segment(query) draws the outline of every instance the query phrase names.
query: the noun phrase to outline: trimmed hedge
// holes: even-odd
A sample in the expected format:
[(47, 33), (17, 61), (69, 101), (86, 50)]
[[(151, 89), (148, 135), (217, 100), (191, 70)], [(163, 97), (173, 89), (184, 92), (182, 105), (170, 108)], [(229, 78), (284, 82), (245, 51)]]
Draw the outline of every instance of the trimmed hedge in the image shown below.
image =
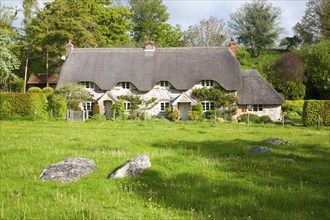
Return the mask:
[(330, 100), (306, 100), (304, 103), (303, 109), (303, 113), (302, 117), (303, 125), (306, 126), (321, 125), (330, 126)]
[(32, 87), (30, 88), (29, 88), (27, 92), (30, 93), (42, 93), (42, 89), (38, 87)]
[[(47, 97), (47, 94), (37, 93), (0, 93), (0, 119), (5, 119), (9, 120), (22, 119), (28, 120), (37, 119), (45, 119), (49, 118), (50, 107), (53, 109), (53, 116), (60, 117), (64, 116), (67, 108), (58, 110), (59, 107), (52, 102), (51, 103)], [(65, 99), (61, 97), (62, 98), (58, 98), (60, 102), (66, 104)], [(51, 107), (49, 104), (55, 105)]]

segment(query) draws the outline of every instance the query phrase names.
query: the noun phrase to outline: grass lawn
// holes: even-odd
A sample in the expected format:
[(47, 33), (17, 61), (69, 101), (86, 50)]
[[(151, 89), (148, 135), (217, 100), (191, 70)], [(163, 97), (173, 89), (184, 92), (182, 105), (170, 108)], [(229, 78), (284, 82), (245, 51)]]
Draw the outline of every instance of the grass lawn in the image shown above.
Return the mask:
[[(39, 122), (19, 121), (0, 121), (0, 151), (1, 157), (0, 176), (1, 180), (0, 219), (300, 219), (330, 219), (330, 151), (329, 140), (330, 128), (323, 127), (319, 130), (315, 128), (269, 125), (219, 124), (205, 123), (128, 122), (116, 121), (77, 123), (43, 121)], [(68, 157), (83, 157), (93, 159), (98, 167), (97, 171), (71, 183), (60, 183), (53, 181), (40, 181), (39, 176), (46, 166), (60, 161)], [(108, 180), (107, 175), (115, 168), (138, 154), (146, 154), (150, 159), (153, 166), (138, 177)], [(258, 155), (247, 153), (248, 148), (257, 145), (268, 146), (274, 153)], [(266, 138), (280, 138), (290, 141), (292, 145), (274, 145), (261, 143)], [(295, 161), (291, 162), (282, 158), (289, 158)]]

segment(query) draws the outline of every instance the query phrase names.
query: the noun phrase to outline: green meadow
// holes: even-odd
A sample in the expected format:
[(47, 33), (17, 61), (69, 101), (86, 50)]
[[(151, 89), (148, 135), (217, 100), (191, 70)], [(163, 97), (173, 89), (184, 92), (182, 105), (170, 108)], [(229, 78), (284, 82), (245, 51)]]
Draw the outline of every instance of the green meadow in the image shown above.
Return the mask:
[[(217, 124), (206, 122), (195, 123), (191, 122), (172, 123), (168, 122), (109, 121), (99, 122), (75, 123), (60, 121), (0, 121), (0, 153), (1, 157), (0, 170), (1, 189), (0, 196), (0, 219), (250, 219), (330, 219), (330, 127), (298, 127), (273, 125)], [(98, 167), (96, 171), (74, 182), (66, 183), (39, 180), (39, 175), (47, 165), (61, 161), (68, 157), (81, 157), (93, 159)], [(112, 170), (138, 154), (146, 154), (150, 159), (152, 166), (138, 177), (107, 180), (107, 176)], [(246, 152), (253, 146), (265, 146), (272, 149), (273, 153), (261, 154), (253, 154)], [(260, 141), (268, 138), (280, 138), (288, 141), (292, 144), (272, 145)]]

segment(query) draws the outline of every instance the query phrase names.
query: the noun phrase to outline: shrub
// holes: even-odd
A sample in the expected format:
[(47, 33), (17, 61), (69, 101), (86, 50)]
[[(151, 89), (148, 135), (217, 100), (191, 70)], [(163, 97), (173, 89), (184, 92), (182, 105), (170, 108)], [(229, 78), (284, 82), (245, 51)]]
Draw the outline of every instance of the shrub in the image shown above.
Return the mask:
[(330, 122), (330, 110), (329, 106), (330, 106), (329, 102), (330, 102), (329, 100), (324, 101), (322, 100), (306, 100), (303, 107), (303, 113), (302, 117), (303, 123), (304, 126), (319, 125), (317, 124), (329, 126), (330, 125), (329, 120)]
[(222, 114), (220, 110), (210, 110), (205, 112), (204, 113), (204, 117), (207, 119), (215, 119), (217, 117), (222, 115)]
[(267, 115), (263, 115), (265, 116), (262, 116), (258, 119), (260, 119), (260, 123), (267, 124), (268, 123), (272, 123), (273, 122), (269, 116)]
[(55, 90), (51, 87), (45, 87), (42, 89), (42, 93), (53, 93), (54, 91)]
[(29, 88), (27, 92), (30, 93), (42, 93), (42, 92), (41, 88), (37, 87), (33, 87)]
[(240, 120), (241, 122), (252, 123), (260, 123), (260, 119), (257, 115), (251, 114), (244, 114), (240, 116)]
[(291, 113), (293, 112), (299, 114), (297, 115), (302, 115), (303, 112), (304, 100), (286, 100), (286, 103), (282, 105), (282, 110), (287, 113)]
[(191, 108), (193, 109), (188, 112), (188, 117), (189, 115), (190, 120), (195, 121), (199, 121), (203, 119), (203, 107), (201, 103), (198, 103)]
[(99, 103), (95, 103), (93, 106), (92, 113), (92, 115), (96, 115), (100, 114), (100, 108), (98, 104)]
[(94, 115), (93, 113), (92, 119), (96, 121), (106, 121), (106, 119), (105, 115), (100, 114), (96, 114)]
[(219, 123), (224, 123), (225, 120), (222, 118), (216, 118), (216, 122)]
[(169, 117), (170, 120), (176, 122), (180, 120), (181, 118), (181, 114), (180, 110), (176, 109), (174, 110), (170, 113), (168, 117)]
[(119, 101), (115, 103), (112, 106), (113, 118), (115, 119), (117, 118), (124, 119), (125, 106), (124, 105), (123, 101)]
[(48, 103), (48, 111), (51, 112), (52, 112), (52, 117), (55, 118), (63, 118), (66, 116), (67, 106), (65, 97), (60, 95), (53, 94), (49, 94), (47, 97)]

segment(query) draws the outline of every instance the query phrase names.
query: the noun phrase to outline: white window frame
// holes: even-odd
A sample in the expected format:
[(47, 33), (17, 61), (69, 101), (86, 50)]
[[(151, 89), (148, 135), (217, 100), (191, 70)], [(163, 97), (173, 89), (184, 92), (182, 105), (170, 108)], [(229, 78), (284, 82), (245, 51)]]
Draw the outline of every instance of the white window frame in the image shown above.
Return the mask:
[(121, 87), (124, 89), (131, 90), (132, 88), (132, 87), (130, 82), (121, 82)]
[(88, 101), (84, 103), (83, 107), (85, 111), (91, 112), (92, 110), (92, 102), (90, 101)]
[(129, 102), (124, 102), (124, 105), (125, 111), (130, 111), (131, 107), (131, 103)]
[(160, 81), (159, 84), (160, 88), (169, 89), (170, 89), (170, 85), (169, 81)]
[(83, 86), (87, 89), (95, 89), (95, 83), (87, 81), (88, 82), (82, 82)]
[(252, 105), (252, 112), (262, 112), (263, 110), (263, 105), (256, 104), (258, 105)]
[(214, 81), (212, 80), (202, 80), (201, 83), (202, 86), (206, 88), (214, 88)]
[(165, 112), (168, 107), (170, 106), (170, 102), (160, 102), (160, 112)]
[(203, 112), (213, 110), (215, 110), (215, 107), (214, 102), (206, 101), (202, 101), (201, 103), (203, 107)]

